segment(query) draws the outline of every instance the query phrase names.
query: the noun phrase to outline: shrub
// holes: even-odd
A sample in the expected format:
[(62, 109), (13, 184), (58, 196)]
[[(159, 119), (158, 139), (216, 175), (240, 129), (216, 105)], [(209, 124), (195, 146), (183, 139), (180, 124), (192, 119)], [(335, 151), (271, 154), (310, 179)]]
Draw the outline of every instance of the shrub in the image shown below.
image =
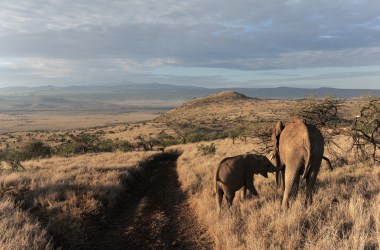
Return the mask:
[(242, 132), (241, 130), (237, 129), (233, 130), (230, 130), (228, 133), (228, 137), (232, 139), (233, 144), (235, 144), (235, 139), (239, 137), (239, 136)]
[(114, 140), (108, 139), (106, 140), (99, 140), (95, 146), (94, 149), (96, 152), (112, 152), (117, 150), (118, 146), (118, 144), (113, 141)]
[(217, 149), (214, 143), (211, 143), (211, 145), (205, 145), (203, 144), (197, 145), (198, 152), (202, 155), (216, 154), (214, 153), (216, 153), (216, 149)]
[(25, 144), (22, 149), (20, 153), (21, 153), (23, 160), (35, 158), (41, 158), (50, 157), (51, 155), (51, 147), (48, 145), (39, 140), (34, 140)]
[(94, 134), (82, 133), (78, 135), (70, 135), (71, 139), (60, 145), (55, 151), (56, 154), (65, 156), (77, 154), (82, 154), (92, 152), (111, 152), (117, 150), (118, 144), (110, 139), (104, 140), (100, 139), (98, 135)]
[(124, 152), (132, 151), (134, 148), (133, 144), (132, 144), (128, 141), (120, 141), (118, 145), (118, 149)]
[(318, 128), (325, 127), (334, 127), (338, 125), (341, 121), (341, 117), (339, 115), (339, 109), (341, 105), (342, 101), (332, 96), (327, 96), (322, 99), (318, 99), (315, 97), (310, 97), (300, 104), (298, 107), (295, 115), (300, 118), (304, 119), (307, 123), (316, 125)]
[(11, 170), (15, 170), (24, 169), (21, 163), (21, 161), (37, 158), (45, 158), (51, 156), (51, 146), (44, 144), (42, 141), (34, 140), (25, 144), (21, 149), (9, 148), (0, 151), (0, 161), (8, 162), (11, 166)]
[(4, 161), (10, 164), (12, 172), (20, 169), (24, 169), (24, 168), (21, 163), (21, 162), (23, 159), (21, 152), (15, 149), (8, 148), (4, 150), (0, 150), (0, 161)]

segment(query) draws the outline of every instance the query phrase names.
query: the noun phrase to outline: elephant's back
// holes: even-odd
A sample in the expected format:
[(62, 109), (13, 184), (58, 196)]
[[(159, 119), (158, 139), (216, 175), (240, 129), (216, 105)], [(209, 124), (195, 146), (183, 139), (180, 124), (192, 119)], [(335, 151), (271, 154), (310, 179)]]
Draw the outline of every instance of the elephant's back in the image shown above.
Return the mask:
[(306, 124), (303, 120), (295, 120), (295, 121), (288, 123), (281, 134), (280, 139), (280, 151), (284, 160), (294, 154), (294, 158), (300, 155), (304, 155), (304, 162), (308, 154), (308, 150), (315, 157), (322, 158), (324, 149), (324, 140), (322, 135), (319, 129), (315, 126), (310, 124)]
[(311, 146), (309, 133), (307, 125), (301, 120), (296, 120), (288, 123), (285, 127), (280, 136), (280, 144), (279, 148), (280, 152), (280, 157), (283, 164), (288, 165), (290, 164), (299, 166), (305, 163), (311, 150)]
[(298, 145), (302, 145), (305, 138), (308, 137), (308, 128), (305, 123), (301, 120), (295, 120), (293, 121), (288, 123), (283, 130), (280, 137), (280, 145), (283, 144), (283, 145), (291, 143), (291, 144)]
[(237, 181), (244, 178), (245, 171), (244, 162), (244, 157), (240, 155), (238, 156), (226, 158), (221, 161), (219, 166), (218, 173), (219, 180), (223, 182), (225, 184), (230, 186), (234, 186)]

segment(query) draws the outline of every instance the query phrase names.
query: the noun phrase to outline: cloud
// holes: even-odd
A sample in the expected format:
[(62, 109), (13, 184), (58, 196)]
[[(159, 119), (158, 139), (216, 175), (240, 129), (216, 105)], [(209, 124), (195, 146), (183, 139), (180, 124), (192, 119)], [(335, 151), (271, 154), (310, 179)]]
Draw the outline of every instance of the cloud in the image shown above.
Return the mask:
[(341, 0), (334, 1), (324, 0), (297, 1), (207, 0), (180, 1), (168, 0), (155, 1), (151, 0), (109, 1), (96, 0), (90, 1), (42, 1), (2, 0), (0, 4), (0, 58), (17, 58), (19, 66), (16, 70), (8, 65), (8, 75), (12, 72), (36, 74), (41, 77), (54, 78), (68, 77), (73, 81), (85, 77), (77, 75), (79, 67), (86, 72), (91, 72), (90, 67), (94, 67), (99, 75), (103, 72), (105, 78), (118, 79), (126, 74), (149, 74), (152, 69), (169, 65), (181, 67), (206, 67), (254, 71), (259, 70), (307, 68), (320, 67), (350, 67), (380, 65), (380, 20), (376, 0), (351, 1)]

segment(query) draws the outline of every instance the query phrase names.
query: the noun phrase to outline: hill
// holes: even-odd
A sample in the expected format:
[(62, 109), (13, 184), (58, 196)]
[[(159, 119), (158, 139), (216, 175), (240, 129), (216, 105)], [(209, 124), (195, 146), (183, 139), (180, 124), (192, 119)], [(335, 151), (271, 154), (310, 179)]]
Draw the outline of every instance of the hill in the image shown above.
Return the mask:
[(207, 96), (194, 99), (185, 103), (178, 107), (163, 114), (155, 120), (157, 121), (182, 127), (191, 127), (205, 128), (215, 130), (226, 130), (233, 129), (238, 124), (250, 123), (255, 121), (272, 120), (279, 118), (283, 119), (289, 115), (288, 113), (298, 100), (265, 100), (248, 97), (240, 93), (231, 91), (225, 91), (213, 94)]
[(203, 106), (207, 104), (213, 103), (217, 103), (221, 102), (225, 103), (229, 103), (231, 104), (235, 102), (257, 99), (258, 98), (252, 98), (248, 97), (243, 94), (233, 91), (222, 91), (224, 92), (220, 92), (212, 94), (207, 96), (196, 98), (184, 104), (186, 106), (190, 106), (194, 107), (199, 106)]

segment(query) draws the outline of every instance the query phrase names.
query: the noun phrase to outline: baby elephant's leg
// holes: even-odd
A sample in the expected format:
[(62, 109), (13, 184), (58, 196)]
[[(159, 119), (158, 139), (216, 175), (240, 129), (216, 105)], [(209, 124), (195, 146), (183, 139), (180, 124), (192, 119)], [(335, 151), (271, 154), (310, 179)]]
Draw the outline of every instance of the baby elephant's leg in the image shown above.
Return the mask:
[(257, 191), (254, 186), (253, 182), (254, 181), (248, 183), (248, 189), (252, 195), (257, 196), (259, 195)]
[(229, 209), (232, 205), (232, 204), (235, 194), (235, 192), (227, 191), (225, 194), (227, 202)]
[(223, 191), (220, 187), (217, 187), (216, 193), (216, 197), (217, 209), (219, 213), (221, 210), (221, 205), (223, 197), (224, 192)]
[(247, 191), (247, 188), (245, 184), (244, 186), (240, 192), (241, 192), (241, 200), (245, 200)]

